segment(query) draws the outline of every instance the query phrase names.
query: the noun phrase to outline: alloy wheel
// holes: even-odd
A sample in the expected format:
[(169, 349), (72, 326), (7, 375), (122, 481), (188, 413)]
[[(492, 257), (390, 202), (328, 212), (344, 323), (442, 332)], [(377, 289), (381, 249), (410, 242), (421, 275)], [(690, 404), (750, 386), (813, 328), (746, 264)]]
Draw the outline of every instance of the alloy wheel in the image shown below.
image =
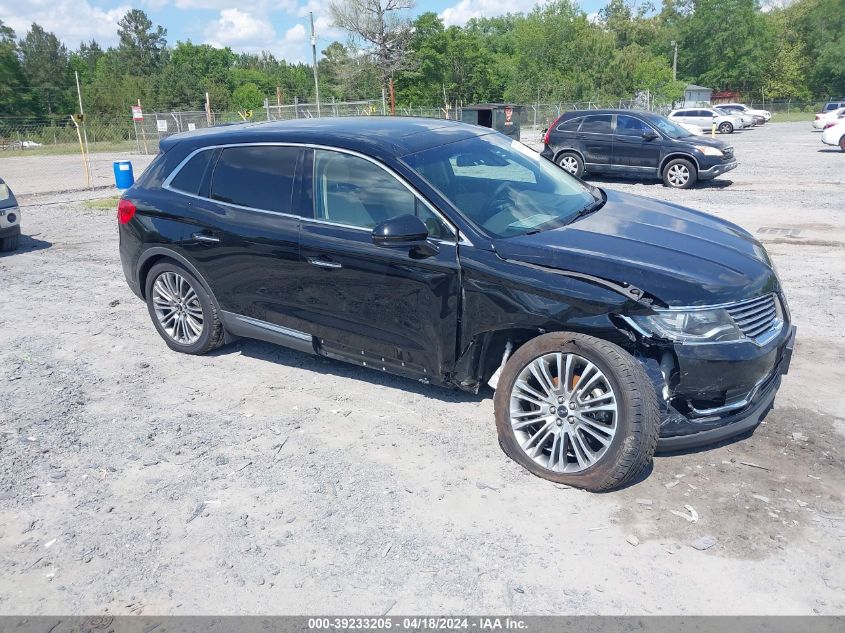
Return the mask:
[(667, 173), (667, 178), (672, 185), (676, 187), (680, 187), (687, 183), (690, 177), (690, 171), (688, 167), (682, 164), (675, 164), (670, 167)]
[(573, 473), (582, 471), (597, 463), (603, 457), (616, 434), (618, 413), (616, 395), (609, 380), (595, 364), (576, 354), (556, 352), (535, 358), (520, 371), (511, 390), (510, 399), (510, 424), (518, 443), (527, 456), (540, 466), (556, 473)]
[(559, 164), (563, 169), (572, 174), (577, 174), (578, 170), (578, 160), (574, 156), (570, 155), (566, 155), (560, 159)]
[(204, 323), (202, 308), (198, 296), (188, 281), (178, 273), (169, 271), (161, 274), (153, 284), (153, 294), (152, 298), (155, 314), (162, 328), (173, 341), (182, 345), (191, 345), (199, 339), (203, 331)]

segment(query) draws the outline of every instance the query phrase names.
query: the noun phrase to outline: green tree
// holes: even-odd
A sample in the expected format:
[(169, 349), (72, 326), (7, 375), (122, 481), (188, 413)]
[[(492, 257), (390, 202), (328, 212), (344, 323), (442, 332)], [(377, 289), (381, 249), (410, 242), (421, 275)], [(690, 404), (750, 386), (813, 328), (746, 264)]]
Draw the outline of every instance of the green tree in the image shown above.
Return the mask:
[(167, 31), (161, 26), (153, 27), (152, 23), (144, 11), (137, 9), (130, 9), (118, 23), (119, 28), (117, 33), (119, 38), (118, 52), (126, 73), (138, 76), (147, 76), (152, 75), (160, 71), (166, 61), (168, 52), (166, 38)]
[(264, 100), (264, 95), (258, 87), (253, 83), (248, 82), (237, 87), (232, 94), (232, 105), (239, 111), (253, 110), (262, 107)]
[(18, 49), (14, 31), (0, 20), (0, 115), (5, 116), (13, 115), (30, 114), (32, 107), (31, 93), (18, 56)]
[(45, 31), (40, 25), (33, 23), (31, 29), (20, 42), (19, 47), (22, 69), (29, 85), (34, 92), (34, 100), (39, 113), (48, 114), (68, 114), (74, 110), (74, 101), (72, 91), (73, 80), (67, 49), (53, 33)]

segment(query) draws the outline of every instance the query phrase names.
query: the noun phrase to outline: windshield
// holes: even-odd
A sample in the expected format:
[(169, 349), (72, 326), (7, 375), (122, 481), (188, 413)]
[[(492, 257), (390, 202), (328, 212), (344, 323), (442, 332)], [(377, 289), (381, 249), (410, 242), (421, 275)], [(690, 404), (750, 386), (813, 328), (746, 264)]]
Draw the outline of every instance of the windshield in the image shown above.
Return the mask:
[(441, 146), (406, 156), (402, 159), (437, 189), (470, 220), (493, 237), (508, 237), (561, 226), (574, 220), (579, 214), (601, 199), (598, 191), (583, 183), (523, 144), (499, 134), (488, 134)]
[(649, 122), (661, 130), (665, 134), (671, 138), (675, 139), (686, 138), (692, 136), (690, 132), (670, 119), (660, 116), (654, 116), (649, 118)]

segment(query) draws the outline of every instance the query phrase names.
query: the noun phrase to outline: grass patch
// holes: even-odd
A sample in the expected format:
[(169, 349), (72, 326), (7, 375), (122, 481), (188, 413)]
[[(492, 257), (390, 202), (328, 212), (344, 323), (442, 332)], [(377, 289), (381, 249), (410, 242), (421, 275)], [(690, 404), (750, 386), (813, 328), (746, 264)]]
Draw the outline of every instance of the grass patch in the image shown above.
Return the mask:
[(800, 122), (804, 121), (809, 122), (813, 121), (815, 117), (815, 113), (807, 112), (780, 112), (774, 113), (771, 122)]
[[(0, 157), (34, 156), (80, 154), (80, 148), (78, 143), (65, 143), (63, 144), (48, 144), (38, 147), (22, 149), (6, 149), (0, 152)], [(89, 149), (92, 154), (99, 152), (137, 152), (139, 146), (133, 141), (126, 141), (124, 142), (101, 142), (89, 144)], [(157, 150), (157, 146), (150, 142), (149, 143), (151, 151)]]
[(111, 197), (86, 200), (83, 203), (86, 208), (104, 210), (113, 210), (117, 208), (119, 197), (117, 196), (111, 196)]

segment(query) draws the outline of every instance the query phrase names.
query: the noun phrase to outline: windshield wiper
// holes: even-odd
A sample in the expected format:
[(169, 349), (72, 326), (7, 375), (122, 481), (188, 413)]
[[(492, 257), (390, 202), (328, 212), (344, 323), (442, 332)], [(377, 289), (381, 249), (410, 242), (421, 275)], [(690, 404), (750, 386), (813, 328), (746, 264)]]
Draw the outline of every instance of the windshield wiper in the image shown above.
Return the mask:
[(606, 202), (607, 198), (600, 189), (598, 190), (601, 194), (601, 197), (588, 204), (584, 207), (575, 213), (567, 223), (567, 224), (571, 224), (577, 220), (585, 216), (595, 212), (602, 208)]

